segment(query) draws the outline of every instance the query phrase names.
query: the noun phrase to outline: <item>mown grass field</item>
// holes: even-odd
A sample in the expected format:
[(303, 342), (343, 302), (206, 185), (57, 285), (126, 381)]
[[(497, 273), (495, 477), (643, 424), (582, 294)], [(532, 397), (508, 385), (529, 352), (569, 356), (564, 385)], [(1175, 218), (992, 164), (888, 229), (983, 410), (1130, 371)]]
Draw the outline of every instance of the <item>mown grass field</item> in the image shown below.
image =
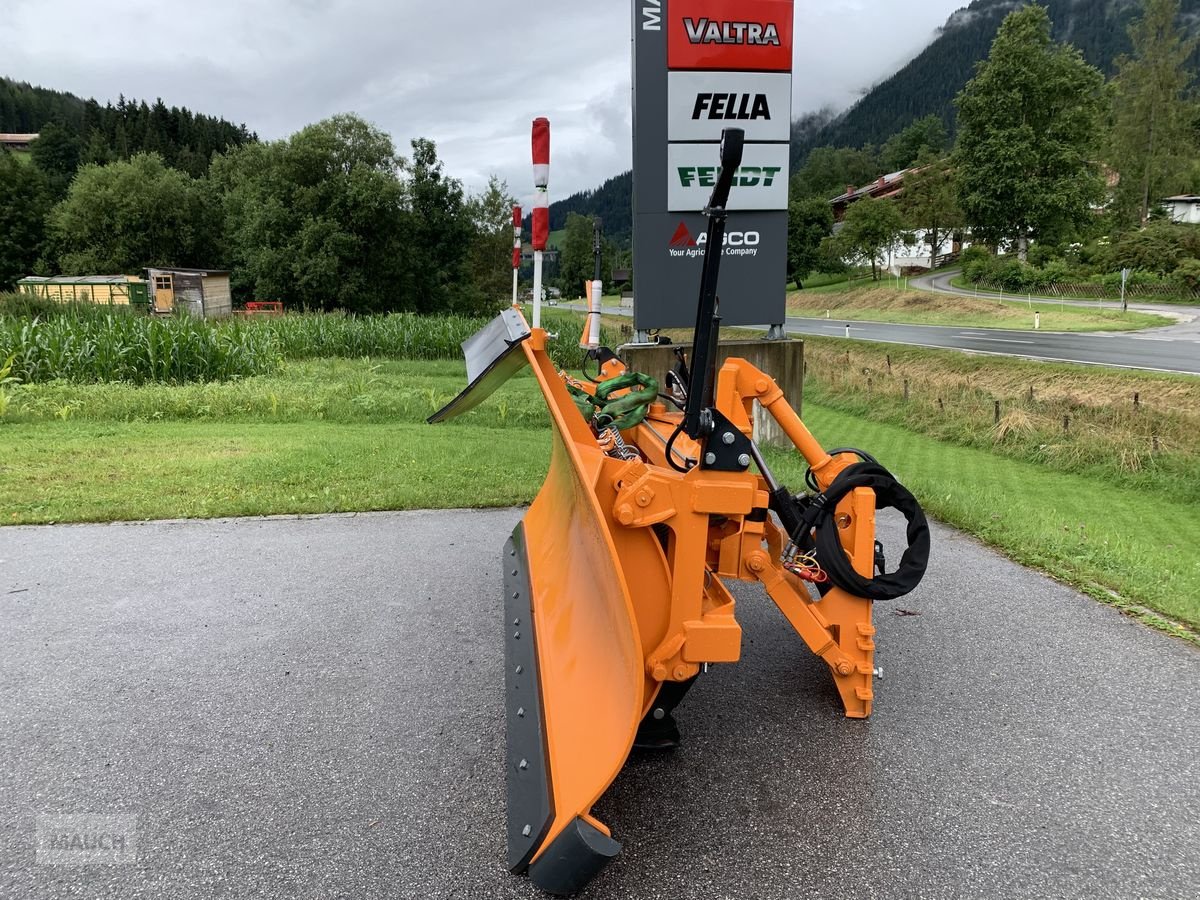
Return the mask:
[[(455, 423), (429, 427), (423, 421), (456, 394), (466, 380), (462, 363), (451, 359), (413, 360), (351, 356), (285, 359), (271, 373), (221, 381), (123, 383), (52, 381), (6, 385), (7, 408), (0, 418), (0, 520), (7, 524), (508, 505), (531, 501), (544, 475), (549, 445), (548, 418), (532, 377), (519, 376), (481, 407)], [(875, 454), (907, 482), (933, 515), (1104, 600), (1137, 612), (1200, 628), (1200, 457), (1200, 380), (962, 355), (815, 338), (807, 343), (805, 420), (826, 445), (857, 445)], [(574, 364), (578, 317), (555, 312), (563, 360)], [(802, 483), (797, 458), (772, 451), (772, 462), (794, 487)], [(1001, 424), (994, 423), (996, 399), (1001, 401)]]
[(1173, 319), (1151, 314), (1070, 306), (1056, 307), (1036, 306), (1032, 309), (1023, 301), (999, 301), (946, 295), (914, 290), (900, 290), (885, 286), (860, 286), (850, 290), (843, 283), (828, 290), (806, 290), (788, 294), (788, 314), (794, 316), (893, 323), (1002, 328), (1033, 331), (1035, 327), (1035, 312), (1040, 315), (1040, 329), (1048, 331), (1127, 331), (1170, 325)]

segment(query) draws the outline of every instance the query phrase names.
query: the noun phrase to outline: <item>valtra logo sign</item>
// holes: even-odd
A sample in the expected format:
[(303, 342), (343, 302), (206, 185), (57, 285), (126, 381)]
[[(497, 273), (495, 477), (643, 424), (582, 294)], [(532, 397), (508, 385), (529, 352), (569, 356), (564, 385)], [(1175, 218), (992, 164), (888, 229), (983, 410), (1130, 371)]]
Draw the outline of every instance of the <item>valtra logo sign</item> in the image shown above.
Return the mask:
[(667, 7), (668, 67), (672, 70), (746, 70), (790, 72), (792, 67), (793, 3), (788, 0), (743, 0), (735, 5), (725, 0), (673, 0)]

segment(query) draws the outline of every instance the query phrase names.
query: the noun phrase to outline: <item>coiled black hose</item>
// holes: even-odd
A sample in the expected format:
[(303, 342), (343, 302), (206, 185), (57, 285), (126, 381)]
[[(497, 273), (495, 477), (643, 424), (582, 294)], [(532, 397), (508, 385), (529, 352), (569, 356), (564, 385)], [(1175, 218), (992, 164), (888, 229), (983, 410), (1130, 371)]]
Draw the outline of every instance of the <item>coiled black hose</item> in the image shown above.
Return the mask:
[[(874, 600), (892, 600), (908, 594), (920, 583), (927, 569), (930, 549), (930, 534), (926, 517), (917, 500), (887, 469), (873, 461), (864, 461), (850, 466), (841, 472), (826, 491), (811, 499), (802, 529), (815, 528), (815, 547), (818, 560), (833, 584), (852, 594)], [(867, 579), (855, 571), (842, 546), (835, 511), (841, 499), (858, 487), (870, 487), (876, 494), (876, 509), (895, 508), (907, 518), (907, 545), (896, 573), (882, 573)]]

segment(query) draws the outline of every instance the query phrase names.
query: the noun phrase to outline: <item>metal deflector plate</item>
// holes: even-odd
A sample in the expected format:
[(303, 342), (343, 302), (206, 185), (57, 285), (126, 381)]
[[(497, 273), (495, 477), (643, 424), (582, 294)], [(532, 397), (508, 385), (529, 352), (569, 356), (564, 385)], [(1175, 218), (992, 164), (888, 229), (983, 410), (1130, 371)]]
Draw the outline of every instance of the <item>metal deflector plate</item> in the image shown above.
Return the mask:
[(526, 364), (527, 360), (520, 346), (531, 334), (523, 318), (515, 309), (507, 309), (486, 326), (462, 344), (470, 384), (454, 400), (427, 420), (432, 425), (461, 415), (478, 406)]
[(506, 694), (507, 828), (508, 866), (513, 873), (523, 873), (541, 844), (553, 820), (553, 809), (532, 609), (531, 588), (523, 523), (518, 525), (505, 545), (503, 556), (504, 580)]

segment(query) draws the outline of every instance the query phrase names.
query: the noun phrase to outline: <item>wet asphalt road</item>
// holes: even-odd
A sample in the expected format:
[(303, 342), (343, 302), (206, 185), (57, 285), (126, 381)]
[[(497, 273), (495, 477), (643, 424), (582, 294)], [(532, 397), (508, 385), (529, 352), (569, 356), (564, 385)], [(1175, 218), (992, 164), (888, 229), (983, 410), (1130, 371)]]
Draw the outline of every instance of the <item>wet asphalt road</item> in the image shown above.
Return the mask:
[(816, 335), (926, 347), (954, 349), (972, 352), (1024, 357), (1046, 361), (1068, 362), (1177, 373), (1200, 374), (1200, 333), (1181, 336), (1169, 329), (1135, 333), (1076, 333), (1008, 330), (951, 326), (903, 325), (788, 317), (784, 327), (787, 334)]
[[(498, 551), (519, 510), (384, 514), (343, 517), (0, 529), (0, 898), (525, 898), (538, 894), (503, 870), (503, 733)], [(585, 895), (594, 898), (1179, 898), (1200, 896), (1200, 650), (1155, 633), (940, 526), (930, 575), (915, 594), (877, 609), (880, 681), (875, 718), (863, 723), (841, 717), (828, 676), (757, 589), (737, 589), (745, 636), (742, 663), (712, 668), (678, 712), (687, 744), (670, 757), (634, 758), (596, 810), (626, 849)], [(69, 867), (35, 862), (37, 816), (74, 813), (136, 815), (136, 863)]]

